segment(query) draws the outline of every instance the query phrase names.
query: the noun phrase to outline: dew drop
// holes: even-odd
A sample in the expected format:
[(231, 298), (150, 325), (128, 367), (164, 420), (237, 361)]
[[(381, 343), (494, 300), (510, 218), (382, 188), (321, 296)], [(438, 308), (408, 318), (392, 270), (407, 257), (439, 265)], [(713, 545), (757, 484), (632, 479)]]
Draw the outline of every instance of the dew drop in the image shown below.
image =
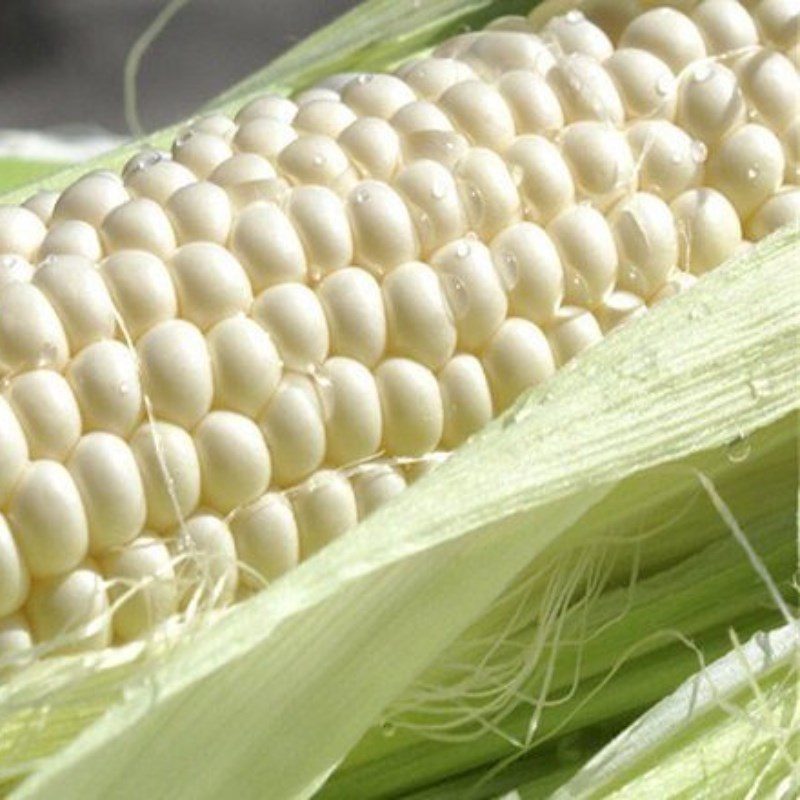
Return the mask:
[(708, 155), (708, 149), (704, 142), (696, 140), (692, 142), (690, 148), (691, 156), (694, 162), (699, 164), (706, 162)]
[(329, 377), (315, 369), (312, 374), (315, 388), (319, 399), (323, 414), (323, 418), (325, 422), (330, 422), (334, 415), (335, 411), (335, 396), (333, 384)]
[(566, 13), (565, 17), (564, 17), (567, 22), (571, 24), (577, 24), (583, 21), (585, 18), (584, 14), (578, 9), (572, 9)]
[(42, 348), (38, 364), (41, 366), (46, 366), (51, 364), (55, 361), (58, 354), (58, 350), (56, 344), (51, 342), (45, 342)]
[(515, 186), (519, 188), (522, 184), (524, 180), (525, 174), (523, 169), (520, 165), (516, 164), (512, 164), (509, 168), (509, 172), (513, 181)]
[(751, 450), (751, 445), (749, 441), (744, 435), (740, 433), (727, 445), (726, 454), (728, 461), (732, 463), (742, 463), (750, 456)]
[(397, 730), (395, 725), (388, 721), (382, 722), (380, 727), (382, 735), (388, 738), (395, 736)]
[(470, 252), (470, 246), (467, 242), (462, 240), (456, 246), (456, 256), (460, 258), (465, 258), (469, 256)]
[(431, 189), (431, 195), (433, 199), (439, 200), (443, 199), (446, 195), (446, 189), (443, 184), (439, 182), (435, 182)]
[(760, 172), (757, 166), (751, 166), (747, 171), (747, 176), (748, 180), (753, 181), (759, 176)]
[(370, 195), (368, 191), (362, 188), (357, 190), (355, 194), (355, 203), (362, 204), (366, 202), (370, 199)]
[(753, 400), (757, 401), (765, 398), (769, 396), (771, 389), (770, 381), (766, 378), (762, 377), (760, 378), (754, 378), (748, 381), (747, 386)]
[(504, 289), (509, 292), (515, 288), (519, 281), (519, 265), (517, 255), (512, 251), (505, 251), (501, 256), (497, 265), (497, 271)]
[(655, 84), (655, 89), (658, 94), (665, 97), (671, 92), (674, 84), (674, 77), (665, 73), (658, 77)]
[(365, 85), (372, 81), (374, 77), (374, 75), (370, 73), (362, 73), (356, 78), (356, 82), (360, 85)]
[(711, 65), (707, 62), (701, 62), (695, 66), (692, 73), (692, 80), (697, 83), (706, 82), (711, 76), (713, 71)]
[(445, 296), (448, 302), (449, 309), (454, 320), (461, 320), (468, 314), (470, 302), (466, 284), (457, 276), (450, 273), (446, 273), (442, 276), (442, 280)]

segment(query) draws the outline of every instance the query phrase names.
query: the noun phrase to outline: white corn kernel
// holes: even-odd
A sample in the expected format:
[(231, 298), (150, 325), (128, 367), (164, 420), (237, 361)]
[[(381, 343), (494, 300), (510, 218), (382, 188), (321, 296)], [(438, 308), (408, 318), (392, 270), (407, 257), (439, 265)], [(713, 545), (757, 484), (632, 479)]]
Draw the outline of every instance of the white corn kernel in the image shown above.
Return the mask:
[(352, 464), (374, 455), (380, 447), (382, 435), (382, 422), (380, 400), (372, 373), (361, 363), (353, 359), (342, 357), (333, 357), (325, 362), (317, 376), (317, 385), (325, 420), (327, 449), (327, 462), (334, 465)]
[(190, 429), (210, 410), (213, 394), (213, 382), (209, 357), (202, 333), (192, 324), (183, 320), (174, 320), (160, 324), (146, 333), (136, 344), (144, 393), (151, 403), (156, 416)]
[(172, 147), (172, 154), (175, 161), (186, 167), (201, 180), (205, 180), (217, 167), (232, 155), (231, 147), (224, 138), (205, 132), (191, 130), (177, 137)]
[(243, 565), (240, 576), (243, 583), (253, 588), (260, 588), (264, 582), (269, 582), (295, 567), (299, 561), (299, 537), (294, 512), (290, 504), (282, 495), (271, 493), (265, 495), (254, 503), (236, 512), (230, 523), (238, 556)]
[(112, 602), (113, 612), (112, 624), (116, 638), (124, 642), (141, 638), (175, 613), (178, 607), (178, 595), (175, 575), (170, 554), (165, 543), (159, 539), (148, 535), (143, 535), (127, 546), (109, 552), (101, 559), (101, 569), (109, 584), (108, 593)]
[(382, 74), (362, 74), (349, 81), (343, 88), (341, 94), (343, 101), (360, 116), (371, 116), (389, 120), (401, 108), (417, 99), (413, 90), (400, 78), (392, 75)]
[(0, 396), (0, 507), (4, 507), (9, 496), (23, 472), (29, 457), (28, 444), (23, 430), (13, 411), (4, 397)]
[(69, 473), (61, 463), (47, 460), (30, 462), (17, 484), (8, 506), (7, 517), (31, 576), (37, 579), (57, 575), (75, 568), (85, 557), (88, 551), (88, 530), (86, 518), (79, 493)]
[(117, 252), (102, 263), (100, 270), (124, 325), (126, 333), (134, 341), (157, 324), (176, 317), (178, 309), (176, 293), (168, 271), (161, 259), (148, 252), (133, 250)]
[(282, 361), (268, 333), (253, 320), (245, 317), (233, 317), (219, 323), (207, 333), (207, 345), (214, 378), (214, 402), (215, 406), (255, 417), (265, 406), (277, 387), (282, 373)]
[(149, 198), (164, 206), (176, 191), (195, 182), (197, 179), (193, 172), (178, 162), (168, 159), (164, 159), (134, 171), (126, 178), (126, 186), (131, 193), (137, 196)]
[(28, 622), (22, 614), (18, 613), (0, 619), (0, 673), (6, 668), (24, 664), (30, 659), (33, 646), (33, 635)]
[[(4, 516), (0, 513), (0, 617), (4, 617), (15, 612), (25, 603), (30, 587), (30, 578), (26, 565)], [(0, 646), (0, 655), (3, 650)]]
[(229, 235), (232, 219), (231, 203), (225, 190), (215, 184), (209, 182), (201, 181), (179, 189), (170, 197), (166, 205), (166, 210), (173, 226), (179, 244), (197, 240), (202, 240), (224, 245)]
[(439, 103), (456, 127), (475, 144), (491, 148), (502, 153), (512, 142), (516, 134), (514, 119), (510, 110), (502, 95), (488, 83), (476, 80), (467, 80), (450, 87), (440, 98)]
[(786, 130), (783, 136), (783, 141), (786, 164), (784, 181), (789, 184), (800, 184), (800, 117), (798, 117)]
[(405, 198), (412, 210), (412, 216), (415, 221), (420, 241), (422, 254), (426, 255), (450, 241), (464, 235), (467, 230), (467, 221), (457, 187), (451, 171), (436, 161), (420, 159), (406, 167), (398, 176), (395, 183), (396, 187)]
[(68, 255), (79, 256), (92, 261), (97, 261), (103, 256), (103, 248), (96, 229), (88, 223), (78, 220), (64, 220), (51, 225), (41, 245), (39, 252), (39, 259), (44, 260), (55, 255)]
[(531, 34), (533, 30), (526, 17), (519, 15), (504, 15), (493, 19), (485, 26), (484, 30), (511, 31)]
[(297, 183), (316, 184), (337, 188), (342, 181), (346, 181), (348, 175), (352, 170), (348, 157), (336, 141), (328, 136), (317, 134), (303, 134), (284, 148), (279, 155), (277, 161), (280, 171)]
[(760, 0), (755, 6), (753, 16), (763, 37), (778, 49), (787, 49), (800, 38), (800, 3), (796, 0)]
[(402, 262), (416, 260), (419, 254), (419, 244), (415, 228), (404, 201), (392, 188), (383, 182), (368, 180), (357, 184), (349, 193), (346, 204), (354, 236), (355, 253), (354, 259), (357, 264), (369, 267), (379, 274), (386, 272)]
[(590, 57), (577, 53), (572, 55), (559, 58), (553, 68), (548, 74), (548, 82), (558, 97), (567, 122), (586, 120), (593, 120), (615, 125), (619, 125), (625, 120), (625, 112), (622, 100), (612, 78), (602, 65)]
[(306, 256), (301, 242), (289, 218), (276, 204), (264, 201), (251, 204), (239, 213), (233, 223), (229, 247), (245, 268), (256, 292), (273, 285), (288, 281), (304, 281), (306, 276)]
[(308, 558), (355, 526), (358, 520), (356, 500), (351, 484), (345, 477), (334, 471), (325, 470), (317, 473), (297, 489), (292, 498), (297, 521), (302, 558)]
[(80, 494), (87, 519), (89, 535), (89, 549), (92, 554), (97, 554), (132, 541), (141, 531), (144, 525), (147, 511), (143, 484), (132, 452), (124, 440), (112, 434), (98, 432), (88, 434), (80, 440), (70, 456), (67, 467)]
[(519, 220), (521, 216), (520, 198), (514, 181), (503, 159), (493, 151), (483, 148), (471, 148), (456, 165), (454, 172), (470, 227), (482, 240), (488, 240), (505, 227)]
[(434, 131), (418, 131), (405, 135), (402, 140), (402, 147), (405, 163), (413, 166), (414, 162), (425, 159), (440, 163), (451, 171), (457, 162), (469, 151), (470, 145), (466, 138), (461, 134), (454, 131)]
[(356, 500), (359, 519), (364, 519), (395, 496), (405, 490), (407, 483), (402, 473), (397, 469), (387, 464), (375, 464), (362, 466), (351, 480)]
[(628, 131), (628, 140), (635, 159), (640, 190), (654, 193), (668, 201), (682, 192), (698, 184), (703, 174), (705, 155), (705, 148), (700, 148), (684, 130), (664, 120), (644, 120), (633, 124)]
[(800, 223), (800, 186), (787, 185), (769, 198), (755, 211), (746, 224), (746, 232), (749, 239), (756, 241), (787, 225)]
[(204, 599), (217, 606), (229, 604), (234, 598), (238, 580), (238, 568), (236, 548), (230, 529), (224, 520), (212, 513), (199, 513), (188, 520), (175, 534), (177, 556), (176, 579), (182, 591), (182, 605)]
[(245, 122), (238, 130), (233, 140), (234, 145), (239, 152), (254, 153), (272, 161), (279, 155), (282, 150), (298, 137), (298, 133), (291, 125), (266, 117), (258, 117)]
[(335, 139), (340, 135), (342, 131), (357, 119), (356, 114), (344, 103), (334, 100), (319, 99), (301, 104), (292, 125), (298, 130), (325, 135)]
[(485, 426), (492, 419), (493, 413), (492, 397), (486, 375), (480, 361), (475, 356), (460, 353), (446, 363), (438, 376), (444, 416), (442, 444), (445, 448), (453, 449)]
[(677, 228), (679, 241), (679, 266), (696, 274), (701, 274), (719, 265), (735, 252), (742, 240), (741, 223), (736, 210), (722, 194), (709, 187), (687, 191), (676, 198), (671, 205)]
[(31, 211), (36, 214), (45, 225), (49, 224), (52, 218), (55, 207), (61, 196), (60, 192), (47, 190), (42, 190), (37, 192), (26, 200), (21, 206)]
[(209, 114), (196, 119), (191, 120), (184, 132), (189, 131), (199, 131), (218, 136), (226, 140), (232, 139), (237, 130), (237, 126), (235, 122), (227, 116), (220, 114)]
[(325, 311), (330, 335), (330, 349), (333, 354), (353, 358), (371, 368), (383, 357), (386, 346), (387, 332), (385, 312), (380, 287), (375, 279), (366, 271), (358, 268), (347, 268), (328, 275), (318, 286), (317, 293)]
[(505, 156), (511, 166), (512, 172), (519, 176), (519, 186), (525, 205), (525, 216), (528, 220), (544, 225), (573, 203), (575, 198), (575, 189), (571, 173), (558, 148), (546, 138), (536, 135), (527, 135), (517, 139), (506, 152)]
[(616, 83), (628, 117), (662, 118), (671, 120), (674, 116), (676, 105), (676, 81), (670, 68), (660, 59), (647, 51), (633, 48), (621, 48), (616, 51), (604, 62), (604, 66)]
[(42, 369), (26, 372), (12, 379), (6, 394), (7, 399), (26, 434), (31, 458), (63, 460), (75, 445), (81, 433), (81, 415), (70, 386), (60, 374), (50, 370)]
[(781, 141), (767, 128), (757, 124), (748, 124), (735, 131), (723, 140), (710, 158), (707, 173), (708, 184), (721, 192), (733, 203), (742, 219), (746, 219), (760, 204), (776, 191), (783, 181), (785, 162)]
[(130, 441), (130, 446), (136, 460), (144, 488), (147, 502), (147, 526), (156, 531), (166, 531), (191, 514), (199, 503), (201, 488), (201, 477), (199, 461), (191, 436), (181, 428), (164, 422), (144, 424), (137, 429)]
[(459, 350), (476, 351), (483, 345), (501, 324), (507, 313), (508, 301), (498, 275), (495, 271), (490, 252), (482, 243), (467, 238), (452, 242), (432, 255), (431, 264), (439, 273), (445, 294), (458, 334)]
[(316, 365), (320, 365), (327, 356), (329, 347), (328, 327), (323, 309), (315, 293), (305, 284), (287, 283), (269, 288), (256, 298), (250, 314), (270, 335), (276, 346), (283, 362), (288, 368), (300, 371), (307, 371)]
[(194, 441), (201, 468), (203, 500), (220, 513), (227, 514), (238, 507), (255, 500), (267, 489), (271, 474), (271, 465), (269, 452), (257, 426), (247, 417), (228, 411), (213, 411), (200, 422), (194, 432)]
[(383, 281), (382, 288), (388, 325), (389, 347), (393, 354), (413, 359), (434, 370), (440, 368), (452, 355), (456, 346), (457, 334), (443, 291), (439, 276), (431, 267), (419, 262), (409, 262), (395, 268)]
[(461, 61), (451, 58), (434, 56), (420, 59), (409, 63), (399, 69), (398, 74), (421, 98), (434, 101), (439, 99), (444, 92), (453, 85), (476, 78), (475, 74), (469, 65)]
[(559, 310), (554, 321), (547, 329), (547, 336), (555, 358), (556, 366), (561, 367), (589, 347), (599, 342), (604, 338), (597, 320), (593, 314), (583, 308), (565, 305)]
[(530, 321), (511, 317), (506, 319), (489, 342), (482, 356), (482, 362), (491, 387), (496, 410), (500, 412), (509, 407), (524, 391), (537, 385), (551, 376), (555, 370), (554, 360), (547, 338), (540, 328)]
[(34, 275), (35, 271), (34, 267), (22, 257), (11, 254), (0, 255), (0, 289), (11, 283), (30, 283)]
[(543, 41), (531, 32), (525, 33), (502, 31), (482, 31), (476, 35), (458, 57), (467, 63), (486, 80), (492, 80), (509, 71), (516, 70), (531, 70), (544, 75), (553, 67), (554, 57)]
[(387, 121), (374, 117), (363, 117), (358, 119), (342, 132), (338, 139), (340, 145), (363, 176), (385, 181), (391, 179), (400, 164), (400, 141), (397, 133)]
[(414, 101), (402, 107), (391, 119), (392, 126), (401, 134), (408, 134), (417, 131), (433, 130), (450, 131), (454, 128), (449, 119), (439, 108), (436, 104), (428, 101)]
[(111, 643), (111, 633), (108, 616), (108, 600), (101, 575), (88, 563), (67, 574), (38, 581), (34, 585), (25, 610), (37, 643), (56, 643), (56, 652), (62, 654), (103, 649)]
[(252, 119), (263, 117), (269, 118), (287, 124), (292, 122), (297, 112), (297, 105), (287, 98), (276, 95), (264, 95), (251, 101), (241, 108), (234, 119), (239, 126)]
[(219, 164), (208, 177), (209, 181), (223, 187), (229, 187), (254, 181), (265, 180), (275, 177), (276, 173), (272, 165), (266, 158), (254, 153), (238, 153), (231, 156)]
[(620, 263), (618, 285), (622, 288), (645, 297), (657, 291), (678, 263), (678, 239), (674, 221), (669, 206), (654, 194), (639, 192), (621, 201), (611, 212), (609, 220), (615, 239)]
[(113, 338), (116, 328), (116, 312), (102, 277), (93, 262), (79, 256), (53, 256), (45, 261), (36, 272), (33, 282), (46, 296), (60, 318), (73, 352), (77, 352), (93, 342), (104, 339)]
[(311, 273), (330, 272), (352, 263), (353, 253), (353, 239), (344, 205), (339, 197), (332, 191), (324, 186), (298, 186), (290, 192), (286, 206), (287, 213), (305, 247)]
[(572, 12), (553, 17), (542, 29), (542, 34), (544, 39), (555, 43), (558, 49), (565, 54), (580, 53), (593, 58), (599, 62), (604, 61), (613, 51), (613, 45), (601, 28), (591, 22), (579, 11), (574, 10)]
[(626, 291), (615, 291), (607, 297), (601, 305), (594, 311), (594, 315), (598, 322), (604, 334), (640, 317), (647, 312), (647, 307), (640, 296)]
[(623, 133), (602, 123), (589, 121), (570, 124), (563, 132), (562, 153), (573, 174), (577, 189), (600, 210), (605, 210), (616, 201), (636, 189), (636, 169), (630, 148)]
[(800, 74), (794, 64), (784, 55), (766, 48), (763, 48), (737, 63), (737, 70), (740, 86), (749, 104), (756, 113), (759, 120), (770, 127), (775, 133), (780, 133), (796, 120), (800, 103)]
[(12, 283), (0, 288), (0, 371), (16, 372), (35, 367), (50, 367), (61, 370), (67, 364), (69, 349), (66, 334), (56, 313), (43, 293), (33, 285), (25, 283)]
[(523, 70), (513, 70), (504, 74), (497, 83), (498, 87), (513, 115), (517, 131), (522, 134), (539, 134), (551, 137), (564, 126), (564, 118), (560, 103), (544, 77), (534, 72)]
[(122, 182), (115, 173), (100, 171), (85, 175), (69, 186), (60, 194), (52, 212), (52, 220), (81, 220), (96, 228), (100, 226), (108, 213), (129, 200), (129, 195)]
[(420, 456), (436, 448), (442, 436), (444, 417), (441, 398), (436, 378), (428, 369), (416, 362), (401, 358), (390, 358), (379, 365), (374, 374), (380, 395), (384, 424), (384, 446), (388, 454), (402, 456)]
[(286, 373), (259, 420), (259, 424), (269, 447), (272, 460), (274, 482), (280, 486), (290, 486), (306, 478), (322, 464), (326, 450), (326, 437), (321, 404), (313, 382), (308, 377), (294, 373)]
[(36, 260), (36, 255), (48, 230), (36, 214), (26, 208), (7, 205), (0, 205), (0, 252), (18, 255), (31, 262)]
[(168, 263), (176, 288), (182, 316), (205, 331), (218, 322), (249, 310), (253, 298), (249, 280), (243, 268), (226, 248), (210, 242), (193, 242), (177, 249)]
[(620, 37), (619, 46), (637, 48), (647, 50), (665, 62), (676, 74), (689, 64), (702, 59), (706, 56), (705, 44), (699, 30), (691, 19), (673, 8), (661, 7), (644, 12), (633, 19)]
[(129, 436), (143, 415), (143, 401), (138, 368), (135, 355), (128, 347), (118, 341), (106, 340), (89, 346), (79, 353), (70, 363), (66, 373), (81, 411), (85, 431), (99, 430), (113, 433), (123, 438)]
[(596, 209), (588, 205), (578, 205), (564, 212), (551, 223), (547, 230), (559, 253), (565, 272), (565, 298), (569, 303), (591, 307), (599, 304), (612, 291), (617, 278), (618, 256), (613, 236), (606, 220)]
[(106, 216), (102, 225), (101, 234), (106, 250), (110, 253), (121, 250), (144, 250), (162, 258), (169, 258), (176, 245), (174, 232), (165, 211), (154, 201), (147, 198), (137, 198), (117, 207)]
[(690, 135), (709, 143), (716, 142), (726, 134), (746, 121), (746, 105), (735, 74), (725, 66), (712, 62), (700, 62), (687, 70), (680, 83), (677, 116), (679, 124)]
[(543, 229), (533, 223), (522, 222), (505, 229), (492, 240), (490, 247), (495, 268), (509, 296), (509, 307), (512, 314), (542, 324), (551, 319), (562, 302), (564, 293), (564, 274), (558, 253), (550, 238)]
[(751, 16), (738, 0), (703, 0), (694, 7), (691, 14), (692, 19), (699, 29), (705, 40), (709, 54), (733, 57), (758, 44), (758, 32)]

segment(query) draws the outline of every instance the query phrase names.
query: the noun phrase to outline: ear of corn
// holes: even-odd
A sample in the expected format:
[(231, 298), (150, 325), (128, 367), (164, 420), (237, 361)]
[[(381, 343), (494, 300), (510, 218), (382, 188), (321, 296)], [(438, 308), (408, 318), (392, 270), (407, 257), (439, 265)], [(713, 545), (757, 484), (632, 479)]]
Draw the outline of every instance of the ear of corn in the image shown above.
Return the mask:
[[(697, 74), (706, 46), (694, 23), (670, 10), (634, 16), (621, 26), (626, 52), (652, 52), (651, 80), (689, 69), (672, 111), (697, 138), (686, 153), (694, 167), (672, 188), (662, 163), (646, 164), (659, 131), (648, 128), (639, 147), (616, 130), (630, 110), (655, 102), (635, 80), (648, 64), (616, 58), (611, 79), (596, 58), (610, 56), (611, 42), (582, 17), (553, 19), (546, 27), (560, 48), (587, 52), (557, 58), (521, 33), (461, 37), (396, 77), (363, 75), (306, 96), (301, 111), (308, 133), (291, 131), (294, 104), (274, 96), (255, 100), (238, 115), (240, 141), (259, 152), (232, 154), (225, 117), (206, 117), (174, 142), (174, 162), (144, 152), (128, 163), (125, 189), (102, 173), (77, 182), (55, 202), (46, 234), (34, 214), (17, 213), (6, 247), (22, 258), (49, 257), (32, 282), (7, 286), (3, 358), (10, 376), (8, 493), (10, 572), (7, 622), (11, 649), (32, 630), (44, 645), (79, 620), (90, 621), (80, 645), (98, 647), (138, 639), (181, 607), (229, 602), (239, 586), (255, 586), (323, 548), (406, 483), (397, 468), (469, 438), (496, 412), (512, 406), (503, 423), (472, 442), (433, 485), (445, 503), (435, 522), (423, 486), (298, 572), (154, 666), (164, 695), (132, 729), (136, 709), (100, 723), (74, 751), (102, 761), (107, 776), (123, 762), (105, 756), (109, 731), (147, 746), (148, 731), (164, 730), (189, 688), (212, 706), (245, 668), (259, 690), (282, 659), (259, 665), (262, 648), (280, 648), (282, 613), (293, 620), (286, 652), (297, 652), (322, 620), (307, 610), (330, 598), (325, 614), (371, 600), (407, 609), (396, 634), (378, 637), (373, 618), (325, 663), (333, 665), (326, 683), (310, 668), (305, 697), (277, 682), (296, 721), (315, 718), (314, 703), (356, 690), (369, 673), (346, 673), (347, 658), (367, 631), (393, 653), (419, 625), (427, 597), (440, 596), (438, 614), (459, 613), (420, 640), (330, 741), (286, 737), (270, 758), (309, 748), (280, 779), (261, 765), (277, 795), (307, 792), (402, 687), (517, 579), (525, 563), (570, 558), (592, 534), (578, 519), (596, 505), (601, 519), (625, 519), (610, 488), (625, 476), (708, 449), (776, 421), (795, 407), (790, 387), (797, 353), (782, 353), (797, 321), (758, 281), (784, 282), (787, 296), (797, 289), (787, 266), (797, 239), (791, 229), (711, 283), (741, 316), (742, 286), (769, 299), (767, 307), (736, 323), (695, 297), (688, 319), (702, 343), (727, 325), (718, 382), (734, 380), (727, 361), (757, 341), (770, 375), (745, 381), (749, 405), (736, 404), (735, 425), (708, 411), (704, 440), (696, 415), (675, 430), (699, 434), (690, 446), (674, 433), (615, 447), (613, 458), (546, 460), (557, 437), (534, 400), (514, 401), (624, 320), (642, 314), (645, 298), (668, 296), (681, 286), (675, 263), (705, 273), (739, 250), (742, 217), (755, 239), (795, 219), (791, 185), (779, 195), (787, 160), (776, 134), (792, 122), (781, 116), (791, 85), (774, 101), (758, 98), (751, 123), (716, 96), (739, 91), (724, 71)], [(638, 382), (661, 402), (662, 384), (703, 397), (696, 373), (709, 357), (655, 346), (659, 315), (602, 347), (621, 387), (598, 379), (591, 359), (549, 382), (548, 396), (578, 379), (581, 399), (601, 417)], [(437, 60), (457, 55), (466, 70), (501, 78), (500, 89), (470, 77), (422, 101)], [(341, 472), (381, 448), (393, 458), (379, 490), (365, 484), (370, 468)], [(548, 87), (529, 85), (538, 73), (513, 70), (534, 57), (548, 59)], [(125, 346), (108, 338), (119, 321), (140, 362), (141, 388)], [(664, 553), (650, 551), (650, 568), (693, 549), (681, 538)], [(244, 637), (242, 625), (258, 607), (274, 623)], [(67, 753), (63, 765), (73, 794), (89, 788)], [(224, 756), (226, 787), (231, 765), (251, 763), (248, 746)], [(158, 536), (174, 532), (186, 551), (175, 558)], [(376, 179), (395, 159), (408, 164), (391, 183)], [(471, 485), (467, 470), (486, 460), (492, 472)], [(260, 699), (242, 715), (278, 719)], [(528, 113), (534, 130), (558, 131), (556, 147), (543, 134), (524, 134)], [(634, 403), (627, 412), (653, 424), (650, 408)], [(642, 166), (651, 192), (631, 193)], [(525, 106), (537, 90), (557, 103)], [(712, 189), (695, 189), (702, 162)], [(581, 449), (599, 429), (579, 427)], [(112, 252), (99, 274), (86, 266)], [(523, 464), (532, 445), (543, 464)], [(364, 309), (351, 310), (361, 282)], [(16, 613), (28, 591), (27, 622)], [(380, 552), (365, 537), (380, 529)], [(81, 439), (83, 417), (98, 421)], [(89, 306), (75, 307), (74, 285)], [(679, 235), (665, 235), (674, 214)], [(705, 96), (694, 85), (721, 86)], [(339, 558), (358, 553), (348, 569)], [(182, 673), (183, 657), (197, 667)], [(327, 732), (322, 713), (316, 737)]]

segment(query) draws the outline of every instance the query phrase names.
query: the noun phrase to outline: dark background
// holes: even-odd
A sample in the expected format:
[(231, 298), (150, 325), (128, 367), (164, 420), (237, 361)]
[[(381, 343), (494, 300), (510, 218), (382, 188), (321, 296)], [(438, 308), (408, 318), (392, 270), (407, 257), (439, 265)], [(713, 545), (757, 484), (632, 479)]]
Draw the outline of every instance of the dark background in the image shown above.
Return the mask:
[[(48, 129), (66, 125), (97, 125), (116, 133), (127, 134), (123, 105), (123, 68), (129, 48), (164, 6), (167, 0), (0, 0), (0, 128)], [(354, 0), (194, 0), (174, 17), (142, 60), (138, 81), (139, 113), (145, 130), (153, 130), (186, 117), (211, 98), (259, 68), (316, 29), (358, 3)]]

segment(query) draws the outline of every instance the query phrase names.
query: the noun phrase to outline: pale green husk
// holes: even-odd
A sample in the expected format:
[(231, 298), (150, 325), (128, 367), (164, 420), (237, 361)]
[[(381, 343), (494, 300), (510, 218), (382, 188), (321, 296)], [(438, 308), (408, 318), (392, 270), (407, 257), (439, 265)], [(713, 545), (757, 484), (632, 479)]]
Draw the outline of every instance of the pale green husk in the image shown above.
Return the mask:
[[(800, 228), (782, 231), (578, 359), (496, 421), (437, 470), (317, 557), (217, 620), (200, 619), (174, 637), (97, 655), (40, 662), (0, 685), (0, 782), (28, 776), (13, 796), (29, 798), (253, 797), (389, 797), (492, 797), (518, 787), (525, 797), (546, 797), (634, 717), (667, 695), (706, 661), (725, 655), (733, 627), (741, 638), (781, 623), (773, 598), (701, 483), (714, 486), (789, 604), (797, 602), (797, 416), (800, 400)], [(481, 21), (529, 3), (372, 1), (225, 98), (228, 105), (266, 86), (301, 86), (332, 70), (380, 67), (432, 42), (468, 20)], [(729, 717), (703, 706), (703, 719), (676, 732), (655, 712), (638, 724), (667, 752), (655, 762), (612, 743), (610, 773), (601, 776), (614, 791), (668, 785), (672, 766), (692, 757), (691, 737), (727, 735)], [(102, 162), (118, 166), (130, 153), (123, 150)], [(759, 675), (769, 691), (775, 671)]]

